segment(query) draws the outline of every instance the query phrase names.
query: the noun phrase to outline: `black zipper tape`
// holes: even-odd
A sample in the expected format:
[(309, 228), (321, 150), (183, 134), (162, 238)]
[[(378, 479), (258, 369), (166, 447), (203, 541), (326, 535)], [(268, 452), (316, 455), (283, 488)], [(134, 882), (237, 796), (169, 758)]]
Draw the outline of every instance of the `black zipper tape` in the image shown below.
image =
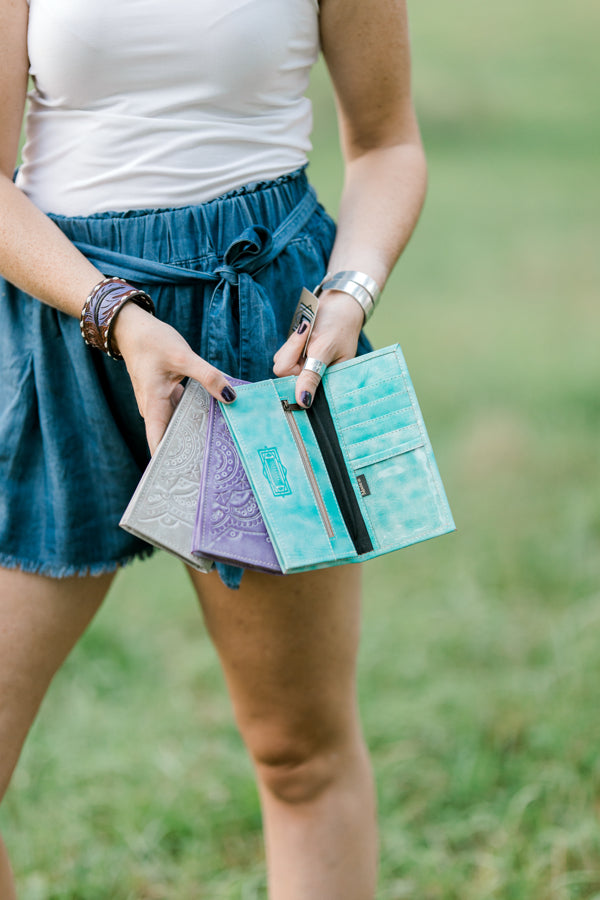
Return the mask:
[(335, 495), (347, 529), (356, 551), (360, 555), (371, 552), (374, 548), (358, 503), (347, 468), (324, 390), (317, 390), (312, 406), (307, 411), (308, 417), (330, 478)]

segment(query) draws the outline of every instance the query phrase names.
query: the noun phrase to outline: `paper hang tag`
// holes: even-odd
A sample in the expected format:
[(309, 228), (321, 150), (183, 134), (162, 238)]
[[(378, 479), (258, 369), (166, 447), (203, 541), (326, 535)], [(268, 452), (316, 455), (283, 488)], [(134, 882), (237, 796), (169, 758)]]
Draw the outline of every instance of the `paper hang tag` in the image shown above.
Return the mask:
[(302, 351), (302, 356), (306, 355), (307, 346), (311, 336), (316, 319), (319, 303), (318, 298), (308, 288), (303, 288), (300, 298), (293, 317), (290, 329), (288, 333), (288, 339), (297, 329), (303, 320), (308, 323), (308, 328), (306, 334)]

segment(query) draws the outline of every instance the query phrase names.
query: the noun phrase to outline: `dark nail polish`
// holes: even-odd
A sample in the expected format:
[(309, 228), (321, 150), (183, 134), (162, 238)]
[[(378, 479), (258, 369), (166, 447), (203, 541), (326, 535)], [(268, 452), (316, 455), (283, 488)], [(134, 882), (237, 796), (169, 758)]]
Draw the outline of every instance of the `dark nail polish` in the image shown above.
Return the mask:
[(304, 321), (300, 324), (300, 325), (297, 330), (297, 335), (302, 335), (307, 330), (308, 326), (308, 322)]
[(306, 408), (310, 407), (312, 403), (312, 394), (306, 390), (301, 393), (301, 404)]
[(221, 392), (221, 396), (224, 401), (228, 403), (233, 402), (236, 398), (236, 392), (228, 385), (223, 388)]

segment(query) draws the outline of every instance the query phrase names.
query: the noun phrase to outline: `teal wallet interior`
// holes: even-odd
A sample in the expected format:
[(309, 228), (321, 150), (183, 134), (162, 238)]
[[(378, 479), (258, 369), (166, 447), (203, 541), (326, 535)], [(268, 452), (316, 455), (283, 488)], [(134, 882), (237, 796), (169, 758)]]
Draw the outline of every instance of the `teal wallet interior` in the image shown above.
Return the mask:
[(296, 378), (290, 377), (238, 386), (236, 403), (221, 405), (284, 573), (367, 559), (454, 530), (454, 523), (410, 377), (398, 344), (328, 368), (310, 411), (297, 407), (294, 397)]

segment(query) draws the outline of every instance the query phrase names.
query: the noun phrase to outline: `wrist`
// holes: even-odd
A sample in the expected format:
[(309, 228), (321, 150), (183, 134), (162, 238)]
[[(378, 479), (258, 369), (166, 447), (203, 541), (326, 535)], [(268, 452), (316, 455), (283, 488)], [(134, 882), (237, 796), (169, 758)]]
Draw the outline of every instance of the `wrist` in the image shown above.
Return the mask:
[(321, 316), (328, 309), (335, 311), (336, 319), (360, 333), (364, 325), (364, 313), (361, 306), (357, 303), (353, 297), (346, 293), (335, 289), (328, 289), (321, 292), (319, 299), (320, 306), (319, 308)]
[(121, 309), (113, 325), (111, 335), (111, 344), (121, 356), (125, 356), (138, 340), (143, 331), (147, 320), (152, 318), (152, 314), (135, 303), (127, 303)]
[(356, 270), (342, 270), (333, 274), (328, 273), (315, 290), (315, 295), (320, 296), (324, 291), (331, 290), (339, 291), (352, 297), (363, 313), (363, 326), (372, 314), (380, 297), (381, 291), (376, 281), (369, 274)]

